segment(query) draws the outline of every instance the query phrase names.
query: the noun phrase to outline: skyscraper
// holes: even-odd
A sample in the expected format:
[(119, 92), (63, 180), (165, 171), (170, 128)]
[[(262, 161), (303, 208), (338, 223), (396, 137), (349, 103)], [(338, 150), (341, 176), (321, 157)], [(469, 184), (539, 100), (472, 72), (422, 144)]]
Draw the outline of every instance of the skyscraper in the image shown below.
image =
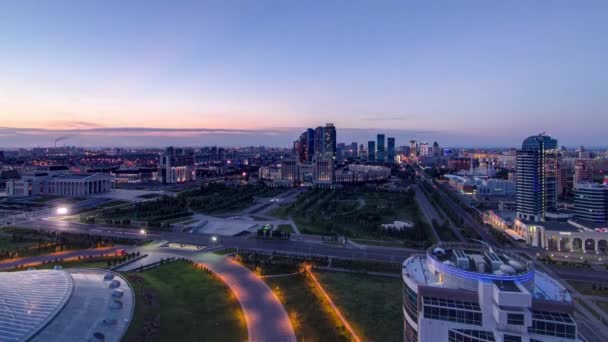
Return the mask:
[(437, 141), (436, 140), (433, 144), (432, 151), (432, 155), (436, 157), (437, 157), (441, 155), (441, 151), (439, 145)]
[(372, 163), (375, 162), (376, 158), (375, 157), (375, 141), (368, 141), (368, 152), (367, 157), (368, 155), (367, 161)]
[(378, 163), (383, 163), (385, 159), (385, 135), (383, 134), (378, 134), (377, 137), (377, 148), (376, 159)]
[(350, 146), (349, 157), (352, 158), (357, 158), (358, 154), (357, 148), (358, 150), (357, 142), (352, 142)]
[(557, 140), (543, 134), (536, 136), (531, 136), (524, 140), (521, 150), (517, 151), (517, 218), (530, 221), (544, 221), (545, 213), (556, 210), (557, 194)]
[(312, 161), (312, 158), (315, 153), (315, 130), (311, 128), (308, 128), (306, 132), (307, 140), (307, 161)]
[(298, 161), (301, 162), (307, 161), (309, 152), (308, 149), (308, 137), (307, 130), (300, 135), (301, 136), (297, 139), (299, 140), (294, 141), (294, 151), (298, 158)]
[(417, 155), (417, 144), (416, 140), (411, 140), (410, 143), (410, 157), (416, 157)]
[(419, 146), (419, 152), (420, 156), (424, 156), (425, 157), (430, 155), (430, 151), (428, 143), (424, 142), (422, 142)]
[(392, 163), (396, 162), (395, 161), (395, 139), (394, 137), (391, 137), (387, 138), (387, 162)]
[(325, 158), (335, 158), (336, 154), (336, 130), (335, 126), (331, 123), (327, 123), (323, 130), (323, 154)]
[(319, 155), (323, 154), (324, 150), (324, 128), (320, 126), (315, 129), (314, 138), (314, 155)]

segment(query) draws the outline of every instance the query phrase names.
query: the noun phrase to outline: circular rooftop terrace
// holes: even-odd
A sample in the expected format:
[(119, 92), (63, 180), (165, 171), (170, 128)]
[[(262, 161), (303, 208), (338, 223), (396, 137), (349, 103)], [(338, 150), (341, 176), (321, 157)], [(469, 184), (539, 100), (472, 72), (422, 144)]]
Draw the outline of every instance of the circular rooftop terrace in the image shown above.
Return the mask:
[(484, 244), (462, 243), (444, 243), (430, 247), (427, 251), (427, 260), (438, 271), (460, 277), (474, 280), (527, 282), (534, 279), (534, 272), (533, 265), (526, 260), (514, 254), (501, 250), (494, 249)]

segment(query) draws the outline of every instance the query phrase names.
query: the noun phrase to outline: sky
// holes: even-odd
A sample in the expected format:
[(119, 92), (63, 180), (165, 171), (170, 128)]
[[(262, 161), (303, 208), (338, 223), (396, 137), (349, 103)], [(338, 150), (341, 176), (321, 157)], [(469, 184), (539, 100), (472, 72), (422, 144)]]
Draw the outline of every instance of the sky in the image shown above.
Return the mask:
[(303, 129), (333, 122), (338, 130), (338, 141), (363, 143), (381, 132), (396, 136), (398, 146), (413, 138), (439, 142), (443, 146), (517, 146), (527, 136), (546, 131), (564, 145), (608, 146), (608, 1), (599, 1), (269, 1), (203, 0), (189, 1), (42, 1), (0, 1), (0, 146), (52, 146), (56, 137), (69, 137), (61, 143), (86, 146), (105, 145), (266, 145), (289, 146)]

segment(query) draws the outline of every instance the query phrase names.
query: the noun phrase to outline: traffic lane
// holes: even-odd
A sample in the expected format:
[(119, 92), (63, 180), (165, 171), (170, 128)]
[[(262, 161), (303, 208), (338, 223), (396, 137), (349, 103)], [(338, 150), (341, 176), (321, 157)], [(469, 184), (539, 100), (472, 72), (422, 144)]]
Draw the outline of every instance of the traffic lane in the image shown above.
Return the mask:
[[(405, 250), (374, 248), (360, 249), (338, 246), (325, 245), (317, 243), (311, 243), (287, 240), (274, 240), (248, 239), (229, 237), (222, 237), (216, 243), (228, 248), (252, 249), (256, 249), (286, 253), (296, 253), (302, 255), (319, 255), (363, 259), (372, 259), (382, 261), (387, 261), (400, 262), (404, 260), (412, 254), (412, 250)], [(174, 233), (163, 233), (163, 240), (183, 243), (216, 244), (211, 242), (211, 236), (202, 234)], [(415, 252), (423, 253), (423, 250), (415, 250)]]
[(204, 245), (215, 245), (220, 244), (227, 248), (231, 247), (245, 249), (257, 248), (267, 250), (280, 250), (284, 252), (294, 252), (300, 254), (310, 254), (365, 259), (372, 259), (382, 261), (390, 261), (399, 262), (405, 260), (412, 252), (408, 250), (391, 250), (379, 248), (356, 249), (347, 247), (326, 245), (317, 243), (298, 242), (287, 240), (270, 240), (250, 239), (239, 237), (220, 237), (217, 242), (212, 242), (213, 235), (169, 232), (158, 233), (153, 231), (143, 235), (136, 229), (125, 229), (109, 227), (98, 225), (88, 225), (65, 221), (32, 221), (27, 225), (31, 228), (52, 231), (63, 231), (111, 237), (122, 237), (140, 239), (146, 238), (159, 239), (180, 243)]
[(468, 212), (467, 212), (458, 204), (453, 201), (444, 191), (449, 191), (442, 188), (437, 190), (444, 201), (450, 208), (460, 214), (460, 215), (469, 226), (479, 234), (483, 241), (495, 245), (497, 245), (496, 241), (492, 235), (487, 232), (484, 228), (480, 226), (478, 222), (473, 219)]

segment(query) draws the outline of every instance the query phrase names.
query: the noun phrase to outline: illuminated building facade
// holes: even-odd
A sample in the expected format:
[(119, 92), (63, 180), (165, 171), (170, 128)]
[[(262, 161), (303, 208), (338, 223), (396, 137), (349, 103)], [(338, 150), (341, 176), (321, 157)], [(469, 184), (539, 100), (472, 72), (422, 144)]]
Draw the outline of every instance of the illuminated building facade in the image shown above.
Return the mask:
[(161, 156), (160, 161), (160, 175), (162, 183), (169, 184), (190, 182), (196, 180), (196, 171), (194, 159), (194, 154), (192, 150), (187, 150), (179, 148), (167, 147)]
[(404, 284), (403, 291), (404, 341), (466, 341), (470, 342), (493, 341), (549, 341), (577, 341), (577, 326), (572, 317), (574, 309), (571, 296), (561, 284), (549, 276), (534, 269), (533, 264), (515, 254), (493, 249), (481, 244), (444, 243), (429, 248), (424, 255), (411, 256), (403, 264), (402, 277)]
[(530, 136), (524, 140), (521, 150), (517, 151), (517, 218), (529, 221), (544, 221), (546, 212), (555, 211), (557, 203), (557, 140), (545, 135)]

